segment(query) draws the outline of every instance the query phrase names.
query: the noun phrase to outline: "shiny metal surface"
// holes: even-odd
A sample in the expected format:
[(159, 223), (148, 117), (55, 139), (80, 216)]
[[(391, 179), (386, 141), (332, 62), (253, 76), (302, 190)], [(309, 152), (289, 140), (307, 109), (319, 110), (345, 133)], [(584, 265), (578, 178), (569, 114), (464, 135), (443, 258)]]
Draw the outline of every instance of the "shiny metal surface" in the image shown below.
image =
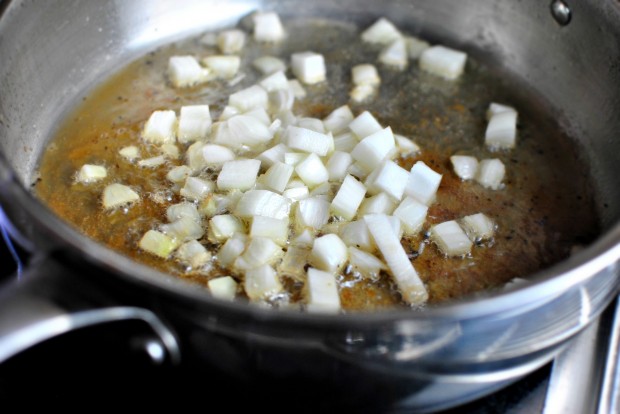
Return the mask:
[[(328, 385), (346, 376), (357, 390), (379, 386), (391, 390), (382, 397), (396, 403), (407, 394), (407, 406), (422, 411), (439, 410), (483, 395), (548, 362), (567, 341), (593, 321), (618, 292), (618, 259), (620, 255), (620, 177), (617, 173), (620, 91), (612, 85), (620, 84), (620, 13), (616, 1), (571, 3), (571, 23), (561, 28), (549, 12), (549, 4), (536, 1), (387, 1), (196, 1), (168, 2), (152, 0), (116, 1), (11, 1), (0, 19), (0, 151), (0, 201), (15, 230), (43, 251), (61, 251), (82, 268), (97, 269), (82, 276), (85, 283), (101, 278), (91, 273), (99, 273), (133, 294), (122, 298), (123, 305), (145, 307), (173, 325), (180, 336), (182, 351), (195, 354), (206, 363), (220, 365), (247, 375), (277, 381), (300, 377)], [(32, 197), (28, 190), (38, 158), (60, 119), (99, 81), (131, 59), (161, 44), (205, 30), (228, 26), (257, 8), (276, 10), (284, 16), (328, 16), (358, 23), (362, 27), (384, 15), (412, 33), (459, 48), (511, 73), (530, 87), (557, 117), (560, 125), (579, 140), (596, 180), (597, 203), (605, 231), (597, 242), (560, 264), (535, 276), (526, 285), (428, 309), (424, 313), (392, 312), (369, 315), (324, 316), (280, 312), (212, 299), (197, 288), (134, 263), (75, 232)], [(112, 289), (113, 302), (120, 301)]]

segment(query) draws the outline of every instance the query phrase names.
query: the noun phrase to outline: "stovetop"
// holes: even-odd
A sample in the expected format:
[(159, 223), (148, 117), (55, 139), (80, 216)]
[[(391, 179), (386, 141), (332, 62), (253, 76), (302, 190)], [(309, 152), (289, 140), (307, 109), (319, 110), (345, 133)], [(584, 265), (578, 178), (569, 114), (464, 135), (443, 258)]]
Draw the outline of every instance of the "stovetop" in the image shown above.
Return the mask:
[[(190, 399), (204, 400), (206, 408), (208, 401), (225, 401), (227, 407), (236, 410), (256, 409), (257, 399), (246, 384), (242, 386), (216, 372), (198, 372), (187, 367), (180, 368), (168, 365), (159, 366), (148, 356), (139, 340), (141, 335), (148, 336), (147, 328), (136, 322), (123, 322), (81, 329), (44, 342), (14, 357), (0, 365), (0, 401), (9, 406), (17, 403), (22, 409), (44, 403), (48, 407), (67, 407), (87, 401), (105, 405), (128, 399), (133, 402), (151, 403), (186, 401)], [(458, 408), (447, 411), (443, 414), (470, 413), (479, 414), (496, 413), (529, 414), (542, 412), (549, 378), (550, 368), (549, 364), (508, 387), (487, 397)], [(6, 281), (16, 277), (16, 265), (5, 243), (0, 243), (0, 280)], [(274, 412), (279, 407), (293, 407), (298, 412), (316, 412), (310, 402), (287, 401), (286, 395), (280, 395), (274, 390), (274, 406)], [(329, 401), (323, 401), (320, 406), (329, 408)], [(315, 397), (320, 402), (321, 394)]]

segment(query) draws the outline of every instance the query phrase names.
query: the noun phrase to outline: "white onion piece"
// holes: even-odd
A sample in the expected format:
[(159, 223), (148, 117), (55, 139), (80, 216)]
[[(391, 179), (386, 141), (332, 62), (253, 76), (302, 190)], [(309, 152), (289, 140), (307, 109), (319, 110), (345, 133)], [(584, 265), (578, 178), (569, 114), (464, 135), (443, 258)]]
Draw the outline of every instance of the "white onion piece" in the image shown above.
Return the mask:
[(183, 182), (190, 176), (191, 172), (191, 168), (185, 165), (180, 165), (182, 166), (177, 166), (173, 168), (167, 173), (166, 178), (170, 181), (177, 184)]
[(327, 182), (324, 182), (311, 190), (310, 195), (312, 197), (320, 196), (320, 197), (329, 202), (331, 202), (335, 195), (334, 189), (331, 183)]
[(221, 31), (217, 36), (217, 45), (222, 53), (227, 54), (232, 54), (239, 53), (243, 48), (245, 43), (245, 39), (246, 35), (242, 30), (234, 29)]
[(242, 218), (249, 218), (255, 216), (262, 216), (283, 219), (289, 216), (290, 205), (288, 199), (276, 193), (266, 190), (251, 190), (243, 193), (234, 210), (234, 214)]
[[(252, 147), (268, 142), (273, 138), (273, 134), (265, 124), (255, 117), (246, 115), (236, 115), (225, 122), (227, 122), (230, 134), (230, 139), (233, 139), (233, 146), (235, 143)], [(218, 139), (215, 143), (230, 146)]]
[(307, 263), (310, 250), (307, 246), (289, 246), (281, 262), (278, 266), (277, 269), (280, 274), (288, 276), (300, 281), (306, 281), (306, 275), (305, 266)]
[[(271, 113), (279, 114), (284, 111), (289, 111), (293, 108), (295, 100), (295, 95), (291, 89), (285, 89), (281, 90), (275, 90), (269, 93), (269, 109)], [(279, 119), (280, 123), (283, 122)]]
[(288, 81), (283, 71), (279, 71), (268, 75), (264, 79), (259, 82), (259, 85), (264, 88), (268, 92), (279, 90), (287, 90), (289, 89), (288, 85)]
[(411, 304), (421, 304), (427, 301), (428, 294), (424, 285), (414, 268), (400, 242), (400, 240), (394, 233), (387, 216), (378, 214), (376, 215), (366, 215), (364, 219), (373, 238), (387, 264), (403, 298), (403, 300)]
[(180, 151), (178, 147), (174, 144), (163, 144), (160, 148), (163, 156), (167, 158), (173, 160), (177, 160), (180, 156)]
[(358, 210), (358, 216), (362, 217), (367, 214), (385, 214), (387, 215), (392, 214), (396, 206), (396, 204), (392, 197), (389, 196), (385, 193), (381, 192), (371, 197), (364, 199)]
[(185, 181), (185, 185), (180, 191), (180, 195), (188, 199), (193, 200), (200, 200), (213, 191), (215, 186), (213, 182), (205, 180), (200, 178), (194, 177), (188, 177)]
[(382, 161), (391, 155), (395, 152), (395, 143), (391, 128), (388, 127), (364, 138), (351, 152), (352, 157), (368, 172), (370, 172), (379, 167)]
[(357, 116), (354, 120), (350, 122), (349, 127), (350, 129), (360, 140), (364, 138), (382, 130), (383, 128), (370, 112), (366, 111)]
[(393, 216), (399, 218), (404, 228), (405, 235), (409, 236), (413, 236), (421, 229), (426, 217), (428, 211), (428, 207), (411, 197), (406, 197), (400, 204), (393, 213)]
[(129, 161), (132, 161), (140, 157), (140, 153), (138, 147), (133, 145), (131, 146), (123, 147), (123, 148), (119, 150), (119, 154), (123, 157)]
[(334, 138), (334, 149), (341, 152), (350, 153), (355, 147), (359, 142), (355, 135), (350, 132), (346, 133), (342, 133)]
[(105, 167), (97, 165), (84, 164), (80, 169), (77, 175), (77, 181), (84, 183), (92, 183), (101, 180), (107, 177), (107, 171)]
[(248, 270), (267, 264), (272, 264), (283, 254), (281, 247), (277, 245), (274, 241), (268, 238), (260, 237), (254, 237), (256, 238), (251, 238), (243, 254), (236, 259), (234, 264), (235, 268), (242, 270)]
[(376, 247), (372, 239), (367, 226), (364, 220), (348, 222), (339, 229), (339, 235), (343, 241), (348, 246), (353, 246), (367, 251), (372, 252)]
[(268, 96), (267, 91), (258, 85), (254, 85), (230, 95), (229, 98), (228, 104), (239, 109), (240, 111), (245, 112), (258, 107), (267, 108), (268, 106)]
[(495, 224), (491, 219), (482, 213), (479, 213), (467, 216), (461, 219), (461, 225), (472, 242), (476, 242), (489, 239), (493, 237), (495, 230)]
[(502, 183), (505, 173), (505, 165), (498, 159), (485, 159), (480, 161), (475, 179), (479, 183), (484, 187), (496, 190), (502, 188)]
[(354, 162), (354, 163), (350, 165), (347, 171), (347, 173), (348, 173), (361, 180), (362, 180), (368, 176), (368, 173), (366, 169), (358, 162)]
[(410, 172), (409, 180), (405, 189), (405, 194), (414, 198), (424, 204), (429, 205), (434, 201), (437, 190), (441, 181), (442, 175), (434, 171), (423, 162), (419, 161), (415, 163)]
[(220, 145), (214, 144), (207, 144), (202, 147), (200, 152), (202, 156), (204, 162), (204, 166), (220, 166), (226, 163), (226, 162), (233, 161), (236, 157), (235, 153), (228, 148)]
[(284, 289), (274, 269), (270, 265), (265, 265), (256, 268), (247, 270), (245, 273), (245, 278), (244, 283), (245, 291), (249, 298), (253, 301), (265, 300), (277, 295)]
[(240, 233), (235, 233), (232, 237), (227, 240), (217, 254), (217, 259), (222, 267), (230, 267), (239, 256), (244, 252), (246, 245), (248, 241), (248, 237), (244, 234)]
[(306, 92), (302, 85), (301, 84), (297, 79), (288, 80), (289, 88), (293, 93), (295, 97), (295, 98), (300, 99), (304, 98), (306, 96)]
[(356, 103), (360, 103), (368, 100), (372, 97), (377, 93), (377, 88), (373, 86), (369, 85), (357, 85), (351, 90), (350, 95), (352, 101)]
[(279, 17), (275, 12), (258, 12), (253, 15), (254, 27), (253, 33), (255, 40), (262, 42), (277, 42), (281, 40), (285, 37), (285, 32)]
[(335, 272), (341, 269), (348, 259), (348, 254), (347, 247), (343, 241), (335, 234), (327, 234), (323, 236), (315, 239), (313, 245), (309, 258), (309, 263), (320, 270)]
[(291, 68), (293, 73), (299, 81), (305, 84), (315, 84), (324, 81), (326, 78), (326, 69), (323, 55), (309, 51), (307, 52), (293, 53), (291, 57)]
[(308, 188), (307, 186), (304, 186), (300, 187), (296, 187), (287, 189), (281, 193), (283, 196), (292, 201), (297, 201), (302, 200), (308, 198), (310, 193)]
[(217, 243), (221, 243), (230, 238), (236, 233), (242, 233), (246, 230), (243, 224), (237, 217), (229, 214), (217, 215), (210, 219), (208, 229), (208, 237), (211, 242)]
[(205, 247), (196, 240), (190, 240), (179, 247), (175, 253), (175, 258), (180, 262), (191, 267), (193, 269), (197, 269), (208, 263), (211, 259), (211, 253), (207, 251)]
[(366, 278), (375, 278), (379, 275), (381, 270), (387, 270), (387, 266), (379, 259), (372, 254), (354, 247), (348, 247), (349, 263), (355, 272), (357, 272)]
[(295, 171), (299, 177), (303, 180), (306, 185), (310, 188), (317, 186), (328, 181), (329, 175), (327, 170), (318, 155), (314, 153), (311, 153), (302, 161), (295, 166)]
[(200, 42), (201, 44), (206, 46), (213, 47), (217, 46), (217, 35), (216, 33), (208, 32), (202, 38), (201, 36)]
[(420, 69), (449, 80), (454, 80), (461, 76), (464, 70), (467, 57), (466, 53), (438, 45), (429, 48), (423, 51), (419, 59)]
[(391, 43), (395, 40), (401, 38), (402, 36), (398, 29), (388, 20), (382, 17), (364, 31), (362, 32), (361, 37), (363, 41), (370, 43), (386, 45)]
[(275, 162), (261, 177), (261, 182), (267, 189), (282, 193), (285, 189), (292, 175), (294, 170), (293, 166), (280, 162)]
[(201, 223), (196, 221), (192, 218), (188, 217), (181, 217), (181, 218), (171, 223), (161, 225), (160, 229), (163, 233), (176, 240), (182, 242), (190, 240), (199, 239), (204, 235), (204, 230), (201, 225)]
[(517, 112), (515, 108), (507, 105), (495, 103), (491, 103), (488, 108), (486, 113), (486, 117), (488, 121), (489, 120), (495, 115), (504, 112)]
[(284, 61), (278, 58), (271, 56), (261, 56), (253, 61), (253, 66), (260, 72), (264, 75), (267, 75), (279, 71), (286, 71), (286, 65)]
[(472, 156), (455, 155), (450, 157), (450, 160), (453, 166), (454, 171), (457, 176), (463, 180), (469, 180), (473, 179), (476, 175), (478, 167), (478, 160)]
[(420, 147), (414, 142), (409, 138), (398, 134), (394, 134), (396, 145), (398, 149), (399, 154), (403, 157), (407, 157), (420, 152)]
[(136, 192), (129, 187), (118, 183), (107, 185), (103, 192), (103, 205), (105, 209), (111, 209), (139, 201), (140, 197)]
[(303, 153), (288, 152), (284, 154), (284, 163), (286, 164), (294, 167), (307, 158), (308, 154), (304, 153)]
[(381, 165), (368, 176), (365, 183), (370, 194), (377, 194), (383, 192), (393, 197), (396, 201), (400, 201), (403, 195), (404, 191), (409, 179), (409, 172), (390, 160), (385, 160)]
[(403, 38), (400, 38), (395, 40), (383, 49), (380, 54), (378, 60), (382, 63), (386, 65), (402, 71), (407, 67), (408, 62), (407, 49), (405, 41)]
[(352, 176), (351, 175), (347, 175), (331, 204), (331, 210), (335, 215), (340, 216), (347, 220), (352, 220), (355, 216), (358, 209), (366, 193), (366, 187)]
[(303, 247), (308, 249), (312, 247), (315, 238), (314, 231), (311, 229), (307, 228), (300, 232), (298, 236), (291, 241), (291, 245), (296, 246)]
[(178, 204), (170, 205), (166, 210), (166, 217), (169, 222), (173, 222), (185, 217), (189, 218), (199, 223), (201, 219), (199, 213), (195, 204), (187, 202), (183, 202)]
[(230, 105), (226, 105), (228, 106), (225, 106), (220, 115), (218, 119), (219, 122), (225, 121), (233, 117), (234, 116), (239, 115), (241, 112), (239, 108)]
[(137, 245), (144, 251), (165, 259), (175, 250), (178, 245), (178, 243), (171, 238), (160, 232), (155, 230), (148, 230), (143, 236)]
[(297, 231), (302, 231), (307, 228), (318, 230), (322, 228), (327, 222), (329, 218), (329, 211), (330, 203), (318, 197), (314, 197), (301, 200), (297, 203), (295, 211), (295, 223)]
[(168, 76), (173, 85), (178, 88), (189, 87), (202, 83), (208, 80), (210, 75), (209, 70), (201, 67), (197, 59), (193, 56), (173, 56), (169, 58), (168, 71)]
[(348, 152), (334, 151), (334, 152), (329, 159), (326, 165), (327, 170), (329, 175), (329, 181), (337, 181), (339, 182), (343, 180), (347, 174), (347, 169), (351, 164), (353, 160), (351, 156)]
[(146, 168), (154, 168), (158, 167), (162, 165), (166, 162), (165, 157), (160, 155), (161, 156), (157, 156), (144, 159), (141, 160), (137, 163), (139, 167)]
[(150, 116), (144, 127), (142, 134), (142, 137), (145, 141), (157, 144), (171, 143), (175, 141), (176, 136), (177, 120), (175, 112), (170, 110), (166, 110), (162, 111), (154, 111)]
[(268, 168), (272, 166), (275, 162), (284, 162), (284, 154), (291, 151), (286, 145), (280, 143), (266, 150), (257, 156), (256, 158), (261, 161), (261, 165)]
[(202, 62), (211, 72), (215, 77), (229, 79), (234, 77), (237, 73), (240, 67), (241, 62), (239, 56), (221, 55), (212, 55), (204, 58)]
[(223, 164), (222, 169), (217, 179), (217, 183), (218, 189), (223, 190), (239, 189), (243, 191), (252, 188), (256, 182), (258, 172), (260, 168), (260, 160), (252, 159), (248, 159), (246, 160), (240, 160), (228, 161)]
[(350, 109), (346, 104), (342, 106), (337, 108), (330, 113), (323, 121), (324, 129), (334, 134), (338, 134), (345, 131), (354, 118), (353, 114)]
[(280, 219), (270, 218), (272, 217), (253, 216), (249, 234), (252, 238), (259, 237), (263, 237), (271, 239), (277, 244), (281, 246), (284, 246), (288, 240), (289, 226), (289, 218)]
[(423, 52), (430, 47), (429, 43), (420, 39), (416, 37), (410, 36), (406, 36), (405, 41), (407, 49), (407, 54), (409, 58), (413, 60), (418, 59)]
[(302, 117), (297, 120), (297, 126), (300, 128), (306, 129), (323, 134), (325, 134), (325, 128), (322, 121), (320, 119), (308, 117)]
[(451, 220), (432, 226), (430, 231), (431, 239), (446, 256), (462, 256), (470, 253), (472, 245), (472, 243), (463, 230), (456, 221)]
[(307, 310), (311, 312), (324, 313), (335, 313), (339, 311), (341, 306), (336, 280), (333, 274), (309, 267), (307, 279)]
[(497, 113), (490, 118), (485, 134), (485, 142), (486, 146), (492, 149), (505, 149), (514, 148), (516, 141), (517, 129), (516, 131), (517, 116), (517, 112), (508, 110)]
[(371, 64), (359, 64), (351, 68), (352, 80), (355, 85), (363, 85), (378, 86), (380, 83), (380, 78), (378, 74), (377, 70), (375, 66)]
[(224, 276), (209, 280), (207, 283), (210, 291), (213, 296), (220, 299), (227, 300), (232, 300), (235, 298), (238, 284), (232, 277), (228, 276)]

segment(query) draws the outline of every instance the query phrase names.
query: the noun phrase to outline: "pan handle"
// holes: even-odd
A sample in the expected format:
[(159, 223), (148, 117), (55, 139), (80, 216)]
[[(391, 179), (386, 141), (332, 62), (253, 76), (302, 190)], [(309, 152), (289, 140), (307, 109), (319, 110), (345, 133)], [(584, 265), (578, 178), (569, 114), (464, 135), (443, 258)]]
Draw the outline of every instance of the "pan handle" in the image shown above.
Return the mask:
[(98, 307), (89, 302), (71, 301), (66, 300), (68, 292), (83, 291), (75, 275), (52, 257), (45, 256), (34, 258), (19, 280), (15, 278), (0, 289), (0, 363), (34, 345), (56, 336), (79, 328), (117, 321), (134, 320), (143, 321), (149, 325), (157, 339), (148, 343), (147, 350), (154, 359), (162, 361), (167, 359), (174, 364), (180, 362), (180, 349), (174, 333), (151, 311), (140, 307), (124, 306), (106, 306)]

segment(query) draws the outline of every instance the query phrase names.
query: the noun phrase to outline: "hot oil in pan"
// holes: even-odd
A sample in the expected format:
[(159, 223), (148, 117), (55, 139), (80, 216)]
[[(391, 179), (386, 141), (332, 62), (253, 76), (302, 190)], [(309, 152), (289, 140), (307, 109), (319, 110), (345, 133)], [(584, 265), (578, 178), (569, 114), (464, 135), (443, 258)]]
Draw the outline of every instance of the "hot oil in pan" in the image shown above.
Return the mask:
[[(41, 160), (40, 175), (35, 191), (55, 212), (87, 235), (136, 260), (166, 272), (204, 284), (211, 278), (228, 272), (216, 267), (208, 274), (189, 272), (173, 260), (164, 261), (140, 251), (136, 246), (145, 231), (165, 222), (166, 205), (183, 201), (171, 188), (165, 177), (171, 166), (183, 164), (183, 160), (170, 161), (156, 170), (141, 169), (118, 156), (118, 150), (128, 145), (139, 145), (142, 158), (159, 155), (159, 151), (143, 143), (139, 133), (153, 110), (178, 108), (191, 104), (209, 104), (215, 119), (225, 105), (229, 94), (254, 84), (260, 77), (250, 64), (257, 57), (264, 55), (280, 56), (287, 62), (291, 53), (308, 50), (324, 54), (327, 64), (328, 82), (306, 88), (309, 96), (296, 102), (294, 113), (322, 118), (337, 107), (348, 103), (356, 114), (368, 109), (385, 126), (390, 125), (395, 133), (411, 137), (422, 149), (422, 154), (401, 163), (407, 169), (419, 159), (443, 175), (436, 202), (430, 208), (425, 227), (481, 211), (496, 221), (498, 227), (491, 246), (475, 246), (469, 258), (446, 258), (420, 234), (404, 243), (420, 276), (427, 283), (430, 304), (499, 286), (515, 277), (523, 277), (568, 257), (572, 247), (593, 241), (599, 230), (586, 166), (579, 160), (577, 144), (560, 130), (557, 123), (519, 82), (501, 77), (470, 57), (463, 77), (455, 82), (445, 81), (420, 71), (414, 61), (402, 73), (378, 65), (382, 82), (379, 96), (368, 104), (356, 105), (349, 103), (350, 69), (355, 64), (376, 62), (378, 50), (359, 41), (359, 29), (347, 24), (323, 21), (290, 21), (286, 23), (288, 39), (279, 45), (257, 45), (249, 36), (242, 57), (243, 82), (231, 88), (225, 81), (216, 81), (191, 89), (174, 89), (166, 81), (165, 74), (169, 55), (192, 54), (202, 57), (219, 52), (192, 39), (160, 49), (131, 64), (91, 93), (59, 129)], [(376, 282), (357, 280), (351, 276), (342, 276), (341, 297), (343, 308), (350, 310), (366, 310), (403, 305), (385, 274)], [(490, 102), (509, 104), (519, 111), (518, 147), (512, 151), (490, 153), (483, 144), (486, 125), (485, 112)], [(497, 191), (488, 190), (474, 182), (462, 182), (453, 172), (448, 158), (456, 153), (485, 158), (499, 158), (506, 166), (505, 188)], [(111, 182), (120, 182), (141, 190), (141, 202), (125, 210), (111, 213), (104, 211), (100, 201), (103, 187)], [(83, 185), (74, 183), (75, 172), (85, 163), (106, 165), (109, 179), (97, 184)], [(299, 299), (301, 286), (284, 277), (292, 302)]]

